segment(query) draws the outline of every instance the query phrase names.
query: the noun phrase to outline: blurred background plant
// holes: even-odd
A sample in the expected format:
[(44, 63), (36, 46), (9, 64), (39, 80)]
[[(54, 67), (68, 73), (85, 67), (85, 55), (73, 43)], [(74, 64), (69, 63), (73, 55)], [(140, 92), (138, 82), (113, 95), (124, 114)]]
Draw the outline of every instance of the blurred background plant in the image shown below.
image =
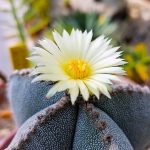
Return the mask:
[[(6, 38), (7, 42), (9, 40), (13, 41), (11, 42), (13, 43), (9, 45), (9, 52), (11, 57), (12, 67), (13, 69), (17, 69), (28, 68), (29, 66), (29, 64), (26, 58), (28, 55), (27, 41), (27, 37), (24, 26), (23, 19), (23, 15), (26, 8), (24, 5), (23, 5), (18, 1), (11, 0), (7, 0), (6, 2), (8, 6), (8, 8), (7, 9), (1, 8), (0, 12), (6, 13), (4, 14), (10, 16), (13, 18), (4, 21), (3, 24), (4, 27), (7, 27), (8, 36), (7, 34)], [(11, 21), (12, 20), (14, 21)]]
[(14, 38), (19, 37), (19, 40), (23, 42), (25, 42), (26, 38), (25, 36), (25, 32), (24, 30), (22, 16), (23, 10), (20, 9), (22, 8), (20, 4), (17, 4), (17, 7), (15, 1), (13, 0), (7, 0), (6, 2), (8, 6), (8, 8), (2, 8), (1, 6), (0, 11), (1, 13), (5, 13), (5, 15), (9, 15), (10, 17), (10, 14), (13, 18), (12, 20), (12, 18), (9, 20), (7, 20), (3, 21), (1, 25), (5, 28), (8, 29), (9, 27), (9, 32), (11, 28), (11, 33), (10, 33), (7, 35), (6, 36), (7, 40), (9, 38)]
[(37, 36), (40, 32), (46, 28), (51, 21), (51, 12), (50, 14), (51, 8), (51, 1), (49, 0), (22, 0), (22, 5), (25, 5), (27, 8), (24, 14), (23, 19), (28, 32), (33, 38)]
[(123, 54), (124, 59), (129, 63), (125, 66), (125, 69), (127, 72), (128, 77), (135, 81), (136, 82), (140, 84), (144, 84), (148, 83), (149, 79), (150, 79), (149, 72), (150, 60), (150, 56), (148, 54), (148, 49), (145, 43), (138, 43), (134, 46), (128, 46), (126, 45), (123, 47), (124, 51), (124, 56)]
[(56, 19), (52, 25), (52, 28), (48, 31), (45, 32), (45, 34), (51, 38), (51, 33), (53, 29), (57, 30), (58, 32), (62, 33), (63, 29), (65, 29), (69, 32), (71, 32), (72, 28), (79, 29), (83, 31), (87, 30), (88, 31), (93, 30), (93, 39), (94, 39), (100, 35), (103, 34), (107, 36), (112, 37), (114, 32), (116, 31), (117, 27), (117, 23), (111, 21), (109, 17), (102, 15), (99, 14), (95, 12), (91, 13), (85, 13), (77, 11), (76, 12), (70, 13), (67, 15), (60, 16), (60, 17)]

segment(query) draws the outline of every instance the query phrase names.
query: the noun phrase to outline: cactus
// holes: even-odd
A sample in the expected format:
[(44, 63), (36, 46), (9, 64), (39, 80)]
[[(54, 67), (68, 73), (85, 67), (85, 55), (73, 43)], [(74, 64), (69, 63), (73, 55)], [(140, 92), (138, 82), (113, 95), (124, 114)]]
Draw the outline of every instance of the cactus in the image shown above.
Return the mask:
[[(33, 78), (29, 78), (25, 75), (29, 73), (30, 69), (24, 69), (24, 70), (17, 72), (13, 73), (17, 75), (12, 75), (12, 76), (9, 83), (8, 92), (8, 96), (10, 104), (13, 109), (14, 118), (17, 125), (18, 126), (19, 126), (30, 117), (35, 114), (35, 113), (52, 104), (53, 104), (63, 96), (63, 93), (59, 93), (54, 96), (48, 100), (45, 97), (47, 90), (53, 85), (50, 83), (44, 83), (46, 82), (38, 83), (31, 83), (32, 79)], [(42, 88), (42, 92), (41, 90)], [(19, 94), (18, 92), (19, 90)]]
[[(126, 150), (132, 150), (132, 146), (130, 144), (128, 140), (121, 130), (111, 118), (99, 109), (95, 107), (91, 104), (91, 106), (80, 103), (78, 105), (82, 107), (72, 106), (68, 97), (64, 96), (58, 101), (54, 104), (44, 109), (33, 116), (26, 121), (19, 130), (17, 134), (7, 149), (7, 150), (18, 149), (28, 150), (35, 149), (44, 150), (48, 149), (55, 150), (53, 149), (64, 150), (71, 150), (69, 149), (78, 150), (93, 149), (98, 150), (100, 149), (107, 150), (114, 147), (117, 147), (117, 149)], [(102, 126), (102, 120), (108, 123)]]
[(113, 95), (111, 100), (109, 100), (105, 98), (101, 98), (101, 100), (99, 101), (95, 101), (94, 104), (99, 108), (106, 112), (118, 125), (124, 132), (131, 142), (131, 143), (135, 149), (136, 150), (145, 150), (150, 144), (150, 121), (149, 117), (150, 113), (150, 91), (148, 87), (147, 86), (143, 87), (142, 87), (138, 85), (134, 85), (129, 83), (126, 83), (118, 85), (120, 84), (114, 86), (114, 90)]
[[(150, 110), (150, 90), (146, 87), (142, 87), (133, 83), (125, 82), (115, 83), (112, 88), (112, 99), (110, 100), (104, 96), (101, 96), (99, 101), (94, 97), (90, 98), (90, 103), (84, 104), (80, 96), (75, 106), (71, 105), (68, 97), (63, 93), (59, 93), (46, 102), (45, 94), (52, 83), (44, 82), (31, 83), (32, 78), (28, 76), (28, 71), (21, 71), (12, 76), (8, 88), (8, 94), (15, 117), (19, 125), (23, 124), (20, 128), (8, 149), (34, 149), (38, 148), (39, 150), (46, 149), (78, 149), (82, 150), (87, 149), (115, 149), (128, 150), (132, 149), (130, 142), (135, 150), (144, 150), (150, 143), (149, 141), (150, 137), (150, 122), (149, 118)], [(129, 137), (130, 143), (128, 140)]]

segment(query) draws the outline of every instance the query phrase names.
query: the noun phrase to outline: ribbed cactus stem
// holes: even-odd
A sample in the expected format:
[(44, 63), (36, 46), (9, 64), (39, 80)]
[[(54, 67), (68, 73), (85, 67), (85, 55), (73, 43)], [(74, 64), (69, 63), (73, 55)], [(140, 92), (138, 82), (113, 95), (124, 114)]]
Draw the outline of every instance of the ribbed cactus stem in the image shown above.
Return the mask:
[(61, 110), (69, 103), (70, 103), (70, 99), (69, 101), (68, 97), (64, 96), (66, 97), (63, 97), (58, 101), (50, 107), (46, 109), (45, 114), (40, 114), (37, 116), (37, 120), (35, 124), (33, 125), (35, 126), (30, 126), (28, 132), (25, 134), (24, 134), (23, 138), (19, 141), (17, 145), (15, 145), (15, 150), (18, 150), (22, 148), (24, 143), (25, 145), (28, 141), (30, 137), (31, 136), (35, 134), (38, 126), (43, 124), (46, 123), (48, 117), (54, 117), (56, 113), (57, 113)]
[(16, 24), (18, 31), (20, 39), (22, 42), (25, 42), (25, 38), (23, 26), (17, 15), (17, 12), (14, 4), (14, 0), (9, 0), (12, 12), (12, 14), (16, 22)]

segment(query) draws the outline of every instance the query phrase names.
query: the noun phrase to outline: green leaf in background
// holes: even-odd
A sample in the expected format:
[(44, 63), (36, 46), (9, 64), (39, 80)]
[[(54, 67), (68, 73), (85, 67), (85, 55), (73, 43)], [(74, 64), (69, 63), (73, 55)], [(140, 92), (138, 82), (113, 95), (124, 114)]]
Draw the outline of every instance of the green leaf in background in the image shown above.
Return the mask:
[[(117, 28), (117, 24), (116, 23), (112, 23), (109, 18), (106, 17), (93, 12), (94, 13), (86, 13), (78, 12), (74, 12), (64, 16), (61, 16), (57, 19), (55, 21), (52, 28), (56, 30), (61, 33), (63, 29), (66, 29), (69, 33), (74, 27), (75, 29), (77, 28), (83, 31), (87, 30), (88, 31), (93, 30), (93, 39), (94, 39), (100, 35), (103, 34), (106, 36), (110, 36), (111, 38), (112, 33), (114, 33)], [(103, 22), (101, 20), (100, 22), (100, 17), (104, 17)]]
[(136, 82), (140, 83), (141, 84), (145, 83), (149, 81), (149, 70), (150, 60), (150, 56), (148, 54), (148, 50), (146, 45), (144, 44), (146, 43), (138, 43), (134, 46), (124, 46), (125, 53), (124, 53), (123, 57), (128, 63), (127, 65), (126, 63), (125, 69), (127, 72), (128, 77), (135, 81)]
[(17, 29), (18, 33), (14, 36), (11, 36), (11, 38), (16, 37), (18, 36), (22, 42), (25, 42), (25, 35), (24, 31), (23, 24), (20, 18), (19, 19), (17, 12), (18, 14), (18, 11), (15, 5), (15, 1), (13, 0), (9, 0), (7, 1), (10, 6), (10, 9), (3, 9), (5, 8), (1, 9), (0, 8), (0, 12), (4, 13), (8, 15), (12, 14), (13, 18), (15, 22), (15, 25), (11, 25), (11, 23), (9, 22), (3, 22), (3, 27), (5, 24), (5, 26), (9, 27), (13, 28), (12, 27)]
[(27, 6), (28, 9), (27, 10), (24, 15), (23, 19), (26, 27), (29, 33), (32, 37), (37, 36), (38, 33), (43, 30), (47, 27), (51, 20), (50, 12), (51, 6), (51, 1), (47, 0), (37, 0), (39, 1), (33, 0), (22, 0), (22, 3)]

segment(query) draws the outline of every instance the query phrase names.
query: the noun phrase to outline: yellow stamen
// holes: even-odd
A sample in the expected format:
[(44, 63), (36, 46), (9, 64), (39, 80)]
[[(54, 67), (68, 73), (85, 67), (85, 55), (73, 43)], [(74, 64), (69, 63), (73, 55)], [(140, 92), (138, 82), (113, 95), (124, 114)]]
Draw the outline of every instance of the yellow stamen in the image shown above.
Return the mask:
[(92, 71), (90, 64), (85, 61), (86, 60), (78, 59), (72, 59), (68, 61), (62, 65), (64, 72), (69, 76), (71, 77), (69, 78), (76, 79), (84, 79), (88, 77), (88, 75), (89, 77)]

